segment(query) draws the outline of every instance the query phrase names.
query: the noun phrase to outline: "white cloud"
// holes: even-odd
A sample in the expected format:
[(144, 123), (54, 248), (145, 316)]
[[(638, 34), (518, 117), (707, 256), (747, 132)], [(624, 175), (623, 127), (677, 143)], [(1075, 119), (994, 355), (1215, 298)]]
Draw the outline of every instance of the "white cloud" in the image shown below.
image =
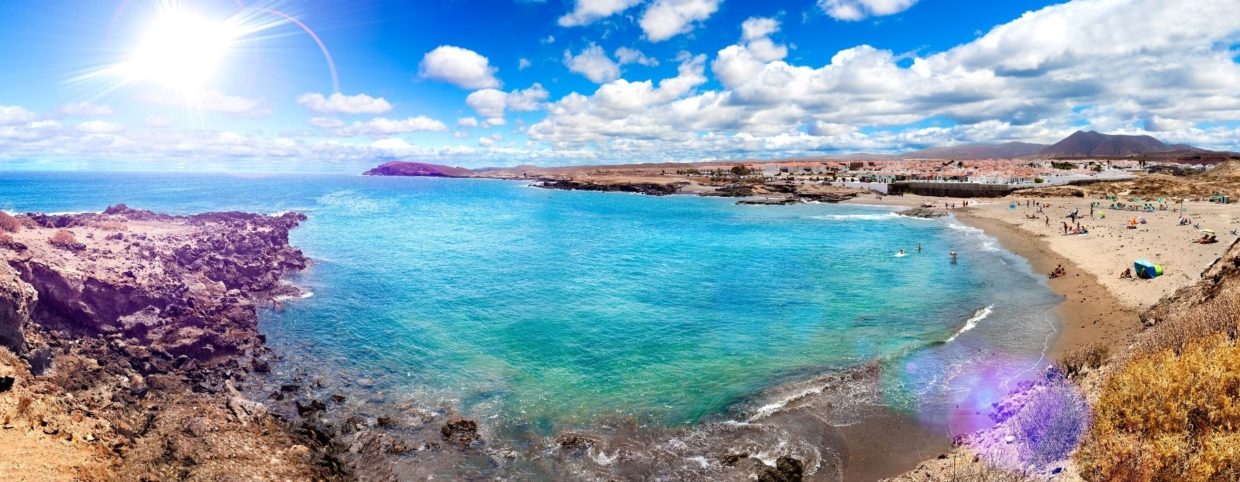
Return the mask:
[[(1230, 15), (1234, 5), (1225, 0), (1176, 3), (1154, 0), (1079, 0), (1028, 13), (967, 43), (933, 55), (910, 58), (864, 44), (839, 51), (824, 65), (799, 65), (787, 62), (788, 47), (770, 40), (778, 31), (777, 20), (752, 18), (743, 23), (740, 42), (720, 50), (710, 67), (723, 88), (696, 92), (705, 83), (691, 66), (654, 87), (650, 82), (609, 81), (591, 95), (570, 94), (550, 104), (547, 118), (527, 129), (531, 140), (565, 148), (589, 149), (606, 158), (687, 159), (720, 156), (787, 155), (844, 150), (899, 150), (954, 143), (1011, 141), (1054, 142), (1081, 126), (1128, 134), (1157, 132), (1160, 139), (1234, 150), (1240, 141), (1224, 137), (1236, 127), (1198, 128), (1199, 122), (1240, 120), (1240, 65), (1227, 47), (1240, 39), (1240, 16)], [(912, 3), (866, 2), (870, 14), (891, 13)], [(933, 117), (947, 118), (952, 127), (908, 127)], [(861, 127), (886, 128), (863, 131)]]
[(555, 42), (556, 38), (552, 35), (549, 35), (545, 37), (540, 39), (540, 43), (545, 44), (550, 44)]
[(542, 102), (548, 98), (549, 94), (540, 84), (536, 83), (529, 88), (506, 93), (495, 89), (485, 89), (473, 92), (466, 99), (466, 103), (485, 119), (484, 124), (488, 126), (504, 125), (504, 118), (505, 110), (510, 109), (516, 111), (533, 111), (539, 109)]
[(0, 125), (10, 125), (31, 122), (38, 118), (36, 114), (20, 106), (6, 106), (0, 105)]
[(497, 69), (491, 66), (487, 58), (471, 50), (453, 46), (446, 45), (438, 47), (425, 55), (420, 63), (420, 75), (425, 78), (443, 81), (468, 89), (494, 88), (499, 86), (500, 82), (495, 76)]
[(140, 102), (163, 105), (184, 107), (207, 112), (216, 112), (235, 117), (250, 118), (264, 117), (272, 113), (265, 105), (261, 99), (253, 99), (226, 94), (215, 90), (205, 90), (191, 97), (169, 92), (150, 92), (137, 95), (134, 99)]
[(404, 133), (417, 132), (445, 132), (449, 130), (443, 122), (424, 116), (417, 116), (403, 119), (391, 119), (380, 117), (374, 118), (364, 122), (356, 121), (346, 126), (337, 129), (336, 134), (343, 136), (381, 136)]
[(717, 11), (720, 0), (656, 0), (645, 11), (640, 20), (639, 24), (651, 42), (659, 42), (691, 31), (696, 23), (704, 21)]
[(457, 125), (460, 127), (478, 127), (479, 125), (478, 119), (474, 117), (464, 117), (457, 119)]
[(77, 129), (82, 132), (90, 134), (107, 134), (116, 133), (125, 129), (122, 125), (110, 122), (95, 120), (81, 122), (77, 125)]
[(873, 16), (885, 16), (899, 13), (913, 6), (919, 0), (818, 0), (818, 6), (828, 15), (838, 20), (847, 21), (858, 21)]
[(576, 0), (573, 10), (558, 19), (558, 24), (563, 27), (582, 26), (603, 18), (619, 13), (640, 3), (642, 0)]
[(619, 47), (614, 54), (619, 65), (633, 64), (637, 64), (650, 67), (659, 66), (659, 61), (653, 57), (649, 57), (639, 50), (626, 47)]
[(526, 58), (520, 58), (518, 61), (518, 70), (524, 70), (532, 66), (531, 61)]
[(549, 93), (538, 82), (528, 88), (523, 90), (515, 90), (509, 93), (506, 98), (506, 104), (508, 108), (512, 110), (525, 112), (538, 110), (543, 102), (549, 97)]
[(95, 104), (88, 101), (81, 101), (68, 104), (62, 106), (57, 110), (62, 114), (68, 116), (81, 116), (85, 117), (98, 116), (109, 116), (114, 114), (113, 110), (110, 106)]
[(592, 45), (576, 55), (567, 50), (564, 53), (564, 62), (570, 71), (580, 74), (596, 83), (605, 83), (619, 78), (620, 74), (619, 66), (607, 56), (606, 52), (599, 45)]
[(503, 118), (506, 105), (506, 100), (507, 94), (502, 91), (494, 89), (484, 89), (471, 93), (466, 99), (466, 103), (485, 119), (490, 119)]
[(780, 27), (779, 21), (772, 18), (752, 17), (745, 20), (742, 24), (742, 40), (747, 41), (757, 40), (771, 35), (777, 32)]
[(304, 93), (297, 98), (298, 102), (316, 113), (325, 114), (380, 114), (390, 111), (393, 107), (387, 100), (381, 97), (372, 97), (366, 94), (346, 95), (339, 93), (334, 93), (326, 97), (319, 93)]

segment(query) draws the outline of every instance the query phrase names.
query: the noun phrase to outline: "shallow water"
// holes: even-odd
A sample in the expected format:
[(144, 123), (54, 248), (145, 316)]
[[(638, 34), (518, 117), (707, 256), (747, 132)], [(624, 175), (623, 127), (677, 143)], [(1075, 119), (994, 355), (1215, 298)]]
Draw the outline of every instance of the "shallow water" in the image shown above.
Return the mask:
[[(662, 198), (622, 194), (541, 190), (506, 181), (290, 175), (246, 176), (204, 174), (0, 173), (0, 209), (11, 211), (98, 211), (113, 203), (173, 213), (231, 210), (264, 212), (303, 211), (310, 217), (291, 239), (314, 260), (314, 267), (293, 279), (315, 295), (263, 316), (262, 328), (274, 348), (290, 362), (331, 371), (373, 393), (376, 404), (408, 399), (425, 406), (451, 406), (496, 428), (496, 433), (549, 435), (568, 429), (591, 429), (609, 420), (626, 419), (651, 427), (673, 427), (704, 422), (761, 420), (804, 396), (806, 380), (877, 360), (882, 368), (878, 386), (865, 397), (934, 424), (963, 429), (1018, 377), (1037, 376), (1055, 324), (1048, 311), (1058, 301), (1018, 258), (999, 249), (994, 240), (953, 221), (908, 219), (876, 207), (830, 205), (736, 206), (732, 200), (681, 196)], [(950, 264), (947, 252), (960, 252), (959, 264)]]

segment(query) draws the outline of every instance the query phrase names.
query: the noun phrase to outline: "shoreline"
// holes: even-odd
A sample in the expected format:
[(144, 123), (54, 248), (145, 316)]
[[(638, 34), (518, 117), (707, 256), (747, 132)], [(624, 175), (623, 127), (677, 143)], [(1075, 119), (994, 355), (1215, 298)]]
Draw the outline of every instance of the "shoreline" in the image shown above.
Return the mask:
[(1060, 264), (1069, 270), (1070, 275), (1044, 280), (1047, 287), (1064, 298), (1052, 311), (1058, 321), (1059, 328), (1047, 354), (1050, 363), (1073, 350), (1098, 343), (1114, 346), (1127, 346), (1140, 330), (1139, 312), (1121, 302), (1116, 295), (1100, 283), (1095, 276), (1079, 268), (1074, 261), (1052, 250), (1050, 246), (1040, 238), (1009, 222), (975, 215), (970, 208), (955, 212), (956, 219), (963, 224), (976, 228), (997, 239), (1004, 248), (1028, 261), (1035, 274), (1048, 273)]

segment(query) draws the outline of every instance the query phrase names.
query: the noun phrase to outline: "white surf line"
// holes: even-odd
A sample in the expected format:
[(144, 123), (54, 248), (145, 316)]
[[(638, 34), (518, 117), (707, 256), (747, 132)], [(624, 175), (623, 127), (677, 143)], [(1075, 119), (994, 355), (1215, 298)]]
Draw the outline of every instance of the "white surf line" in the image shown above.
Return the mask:
[(965, 325), (945, 341), (945, 343), (949, 343), (953, 341), (962, 334), (973, 329), (977, 326), (977, 323), (988, 317), (993, 311), (994, 305), (992, 304), (976, 311), (973, 316), (966, 320)]
[(1043, 313), (1044, 320), (1053, 330), (1044, 337), (1044, 348), (1039, 359), (1026, 369), (1016, 373), (1013, 377), (1004, 381), (1000, 386), (1005, 389), (1011, 382), (1022, 375), (1039, 367), (1047, 357), (1049, 350), (1051, 337), (1058, 333), (1058, 330), (1051, 321), (1047, 313)]

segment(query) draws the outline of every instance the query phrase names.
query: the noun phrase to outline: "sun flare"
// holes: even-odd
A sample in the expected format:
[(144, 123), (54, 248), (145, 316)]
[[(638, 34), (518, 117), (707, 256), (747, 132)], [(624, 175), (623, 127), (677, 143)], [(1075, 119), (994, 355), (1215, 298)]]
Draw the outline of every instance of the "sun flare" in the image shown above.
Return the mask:
[(220, 65), (239, 35), (239, 28), (230, 21), (213, 19), (177, 8), (161, 11), (130, 56), (119, 67), (123, 76), (130, 82), (152, 82), (185, 92), (193, 92), (201, 89), (215, 76)]

